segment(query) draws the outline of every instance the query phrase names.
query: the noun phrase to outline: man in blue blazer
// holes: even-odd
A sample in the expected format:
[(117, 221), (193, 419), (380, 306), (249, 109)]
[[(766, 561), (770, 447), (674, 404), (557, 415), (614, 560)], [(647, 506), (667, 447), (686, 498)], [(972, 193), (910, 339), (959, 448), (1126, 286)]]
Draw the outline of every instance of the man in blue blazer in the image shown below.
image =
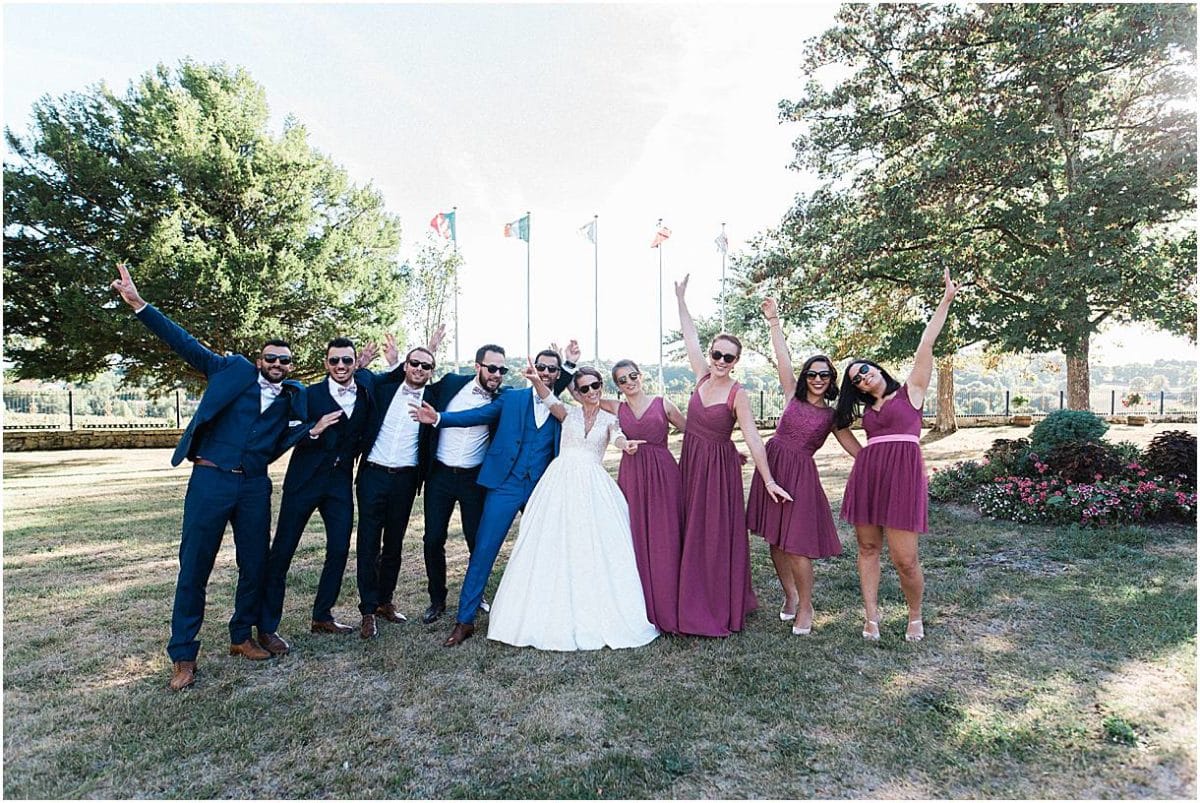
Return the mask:
[[(456, 625), (443, 646), (455, 646), (474, 634), (474, 621), (500, 547), (517, 514), (524, 506), (549, 463), (557, 455), (561, 425), (531, 387), (503, 392), (492, 402), (479, 408), (454, 412), (438, 413), (427, 401), (412, 412), (418, 421), (438, 428), (495, 425), (495, 432), (479, 470), (477, 483), (487, 489), (480, 522), (459, 601)], [(557, 386), (561, 371), (559, 353), (545, 349), (534, 359), (539, 375), (546, 384)]]
[(300, 440), (293, 451), (283, 483), (279, 517), (269, 556), (259, 625), (274, 637), (271, 642), (285, 653), (291, 646), (276, 632), (282, 616), (288, 571), (304, 530), (313, 513), (319, 511), (326, 533), (325, 559), (312, 610), (310, 630), (315, 633), (350, 634), (355, 628), (336, 621), (332, 609), (338, 598), (348, 558), (354, 513), (353, 466), (363, 449), (376, 375), (365, 369), (355, 370), (359, 355), (353, 341), (341, 336), (328, 342), (325, 359), (326, 378), (305, 388), (308, 418), (313, 423), (329, 413), (339, 413), (336, 425)]
[(230, 623), (230, 653), (254, 660), (268, 659), (271, 653), (252, 640), (252, 628), (259, 623), (260, 596), (269, 543), (271, 484), (266, 467), (309, 432), (321, 433), (337, 419), (329, 415), (307, 426), (303, 392), (298, 383), (285, 381), (292, 369), (290, 349), (285, 341), (268, 340), (254, 364), (241, 355), (221, 356), (214, 353), (142, 298), (123, 263), (112, 286), (146, 326), (208, 380), (207, 388), (173, 455), (172, 466), (186, 458), (194, 464), (185, 499), (177, 579), (168, 652), (174, 664), (169, 687), (176, 692), (194, 683), (206, 597), (206, 588), (227, 524), (232, 524), (239, 575), (234, 610)]

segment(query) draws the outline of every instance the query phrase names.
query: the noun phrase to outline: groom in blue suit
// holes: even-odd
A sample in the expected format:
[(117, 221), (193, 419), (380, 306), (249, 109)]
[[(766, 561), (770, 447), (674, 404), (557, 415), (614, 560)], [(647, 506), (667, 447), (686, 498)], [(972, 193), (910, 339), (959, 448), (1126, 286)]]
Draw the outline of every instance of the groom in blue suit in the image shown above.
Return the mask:
[[(558, 452), (561, 425), (530, 387), (503, 391), (494, 401), (476, 409), (439, 413), (427, 402), (412, 412), (418, 421), (438, 428), (495, 425), (494, 434), (479, 470), (477, 483), (487, 489), (483, 511), (460, 596), (456, 625), (443, 646), (455, 646), (474, 634), (474, 621), (499, 550), (518, 512), (523, 509), (539, 479)], [(534, 365), (546, 386), (560, 387), (561, 360), (557, 352), (545, 349), (537, 355)]]
[(230, 653), (254, 660), (266, 660), (272, 654), (251, 638), (252, 628), (259, 624), (259, 605), (269, 546), (271, 482), (266, 467), (307, 434), (320, 434), (337, 419), (331, 415), (307, 425), (305, 398), (300, 384), (285, 380), (293, 368), (289, 344), (280, 340), (266, 341), (255, 364), (240, 355), (220, 356), (210, 350), (142, 298), (123, 263), (112, 286), (146, 326), (209, 381), (204, 394), (172, 457), (172, 465), (179, 465), (185, 458), (194, 464), (185, 499), (177, 578), (168, 651), (174, 665), (169, 687), (176, 692), (194, 683), (206, 597), (206, 587), (227, 525), (232, 523), (238, 572), (234, 614), (229, 623)]

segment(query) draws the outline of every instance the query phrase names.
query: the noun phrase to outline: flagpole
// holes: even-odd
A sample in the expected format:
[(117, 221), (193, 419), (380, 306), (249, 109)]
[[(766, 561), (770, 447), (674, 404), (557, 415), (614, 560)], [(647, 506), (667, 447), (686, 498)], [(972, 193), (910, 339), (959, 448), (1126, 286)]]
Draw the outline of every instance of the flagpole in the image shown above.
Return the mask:
[[(663, 242), (659, 242), (657, 246), (659, 254), (658, 301), (658, 339), (659, 351), (658, 370), (659, 392), (665, 395), (665, 387), (663, 365), (663, 262), (662, 258)], [(662, 227), (662, 219), (660, 218), (657, 223), (656, 234)]]
[(530, 244), (531, 236), (531, 211), (527, 210), (526, 217), (527, 268), (527, 341), (526, 356), (531, 358), (531, 278)]
[[(722, 248), (721, 294), (721, 331), (726, 332), (726, 249)], [(725, 240), (725, 223), (722, 222), (721, 236), (723, 241)]]
[[(459, 364), (459, 320), (458, 307), (459, 285), (459, 272), (460, 266), (457, 259), (455, 261), (454, 284), (454, 307), (453, 305), (455, 339), (454, 340), (454, 373), (458, 374)], [(456, 229), (457, 220), (456, 215), (457, 206), (452, 206), (452, 214), (454, 217), (455, 225), (452, 231), (453, 252), (456, 258), (458, 254), (457, 244)]]
[(598, 312), (598, 214), (594, 214), (593, 221), (594, 269), (594, 330), (595, 362), (599, 367)]

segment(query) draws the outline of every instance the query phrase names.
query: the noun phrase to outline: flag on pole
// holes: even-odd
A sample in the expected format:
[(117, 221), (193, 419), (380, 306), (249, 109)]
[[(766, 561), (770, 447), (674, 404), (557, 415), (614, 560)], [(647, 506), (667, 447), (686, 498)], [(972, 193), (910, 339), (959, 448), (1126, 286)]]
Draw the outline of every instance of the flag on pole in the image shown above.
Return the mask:
[(656, 248), (671, 236), (671, 232), (669, 228), (665, 226), (660, 226), (658, 229), (650, 247), (652, 248)]
[(430, 223), (431, 227), (441, 236), (445, 239), (450, 239), (456, 242), (456, 213), (452, 210), (451, 212), (439, 213), (434, 216)]
[(722, 254), (726, 254), (728, 249), (728, 240), (723, 230), (715, 239), (714, 241), (717, 248)]
[(505, 224), (504, 229), (504, 237), (518, 237), (527, 242), (529, 241), (529, 216), (527, 215), (515, 221)]
[(592, 244), (596, 244), (596, 221), (593, 220), (578, 229), (579, 233), (587, 238)]

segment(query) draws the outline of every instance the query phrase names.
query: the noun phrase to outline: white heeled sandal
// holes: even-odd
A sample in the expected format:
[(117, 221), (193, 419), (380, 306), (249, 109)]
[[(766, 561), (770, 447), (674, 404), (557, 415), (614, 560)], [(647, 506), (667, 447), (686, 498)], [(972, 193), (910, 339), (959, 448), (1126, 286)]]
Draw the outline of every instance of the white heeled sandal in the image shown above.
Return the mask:
[(810, 626), (806, 628), (801, 628), (797, 626), (792, 626), (791, 630), (793, 635), (802, 636), (806, 636), (812, 633), (812, 628), (810, 624)]
[(874, 641), (880, 641), (879, 623), (868, 619), (862, 632), (862, 636), (865, 640)]
[[(905, 641), (910, 642), (922, 641), (924, 637), (923, 619), (909, 621), (906, 630)], [(914, 625), (916, 629), (914, 631)]]

